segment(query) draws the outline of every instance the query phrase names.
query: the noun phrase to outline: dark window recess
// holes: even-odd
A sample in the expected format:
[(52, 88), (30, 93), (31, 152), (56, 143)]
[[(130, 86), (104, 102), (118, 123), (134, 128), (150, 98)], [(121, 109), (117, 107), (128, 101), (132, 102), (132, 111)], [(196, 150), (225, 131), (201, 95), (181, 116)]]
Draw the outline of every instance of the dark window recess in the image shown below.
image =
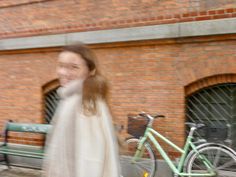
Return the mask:
[(59, 97), (56, 91), (58, 89), (55, 89), (49, 92), (45, 95), (45, 107), (44, 111), (45, 115), (45, 121), (46, 123), (50, 123), (52, 119), (56, 109), (59, 101)]
[(196, 132), (197, 137), (203, 138), (211, 142), (222, 142), (227, 144), (236, 149), (236, 134), (236, 83), (229, 83), (225, 84), (220, 84), (199, 90), (186, 98), (186, 113), (187, 121), (190, 122), (203, 123), (207, 126)]

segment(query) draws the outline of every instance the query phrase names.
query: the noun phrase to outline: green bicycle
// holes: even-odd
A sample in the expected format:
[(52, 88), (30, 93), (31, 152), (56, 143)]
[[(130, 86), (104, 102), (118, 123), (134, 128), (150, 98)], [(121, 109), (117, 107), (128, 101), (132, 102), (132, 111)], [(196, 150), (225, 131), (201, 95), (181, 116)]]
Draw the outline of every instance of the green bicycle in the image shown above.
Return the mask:
[[(204, 124), (199, 124), (189, 123), (190, 130), (188, 135), (183, 149), (179, 147), (173, 143), (165, 137), (152, 128), (152, 125), (155, 118), (160, 118), (165, 116), (160, 115), (152, 116), (146, 113), (142, 113), (132, 119), (143, 119), (147, 120), (147, 124), (145, 126), (144, 131), (142, 135), (139, 139), (134, 137), (126, 140), (126, 151), (123, 152), (120, 157), (121, 162), (122, 176), (125, 177), (154, 177), (157, 167), (157, 163), (155, 155), (151, 147), (150, 142), (154, 145), (156, 149), (173, 172), (175, 177), (181, 176), (196, 177), (196, 176), (203, 177), (213, 176), (214, 177), (236, 177), (236, 152), (230, 148), (222, 144), (214, 143), (207, 143), (207, 142), (197, 145), (193, 140), (193, 135), (196, 130), (204, 126)], [(154, 136), (156, 136), (162, 140), (166, 143), (171, 146), (182, 154), (177, 164), (174, 163), (167, 154)]]

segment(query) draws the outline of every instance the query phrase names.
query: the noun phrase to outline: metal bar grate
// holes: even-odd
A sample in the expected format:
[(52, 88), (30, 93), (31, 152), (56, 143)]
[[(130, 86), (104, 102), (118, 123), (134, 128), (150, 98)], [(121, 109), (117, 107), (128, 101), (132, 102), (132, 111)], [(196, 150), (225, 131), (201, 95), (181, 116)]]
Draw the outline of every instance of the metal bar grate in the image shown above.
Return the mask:
[(198, 91), (194, 93), (186, 98), (186, 113), (187, 121), (192, 122), (199, 123), (203, 123), (207, 126), (201, 130), (197, 130), (197, 137), (203, 138), (209, 141), (220, 142), (228, 142), (232, 147), (236, 148), (236, 141), (234, 137), (236, 136), (236, 83), (228, 83), (226, 84), (220, 84), (205, 88)]
[(45, 109), (44, 111), (45, 115), (45, 119), (46, 123), (50, 123), (54, 114), (59, 101), (59, 97), (56, 91), (56, 89), (53, 90), (49, 92), (45, 95)]

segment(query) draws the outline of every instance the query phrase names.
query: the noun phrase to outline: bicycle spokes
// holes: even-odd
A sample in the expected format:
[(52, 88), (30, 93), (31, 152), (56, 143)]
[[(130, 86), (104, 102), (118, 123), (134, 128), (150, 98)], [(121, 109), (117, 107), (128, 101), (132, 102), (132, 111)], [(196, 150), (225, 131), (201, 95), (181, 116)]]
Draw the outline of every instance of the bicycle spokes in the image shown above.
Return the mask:
[(140, 150), (137, 150), (139, 143), (139, 139), (132, 138), (127, 140), (127, 147), (120, 157), (121, 162), (122, 176), (125, 177), (154, 177), (155, 173), (156, 166), (154, 153), (152, 151), (149, 144), (145, 143), (143, 147), (140, 148)]
[(236, 158), (234, 154), (227, 150), (223, 148), (216, 146), (211, 146), (200, 149), (198, 153), (192, 156), (192, 157), (189, 161), (188, 167), (187, 168), (187, 172), (193, 174), (212, 174), (212, 176), (223, 177), (236, 177)]

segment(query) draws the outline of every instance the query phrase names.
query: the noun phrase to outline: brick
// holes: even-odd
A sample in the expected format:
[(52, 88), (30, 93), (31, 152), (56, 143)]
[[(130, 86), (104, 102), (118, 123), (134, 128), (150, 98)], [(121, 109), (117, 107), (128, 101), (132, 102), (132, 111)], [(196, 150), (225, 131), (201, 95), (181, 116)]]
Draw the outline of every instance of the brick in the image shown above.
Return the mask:
[(198, 21), (204, 20), (208, 20), (212, 19), (212, 16), (200, 16), (202, 17), (197, 17), (195, 18), (197, 22)]
[(208, 10), (208, 15), (213, 15), (217, 14), (216, 10), (210, 10), (209, 12)]
[(231, 14), (223, 14), (221, 15), (215, 15), (211, 18), (214, 19), (219, 19), (224, 18), (228, 18), (232, 16)]
[(216, 10), (216, 14), (224, 14), (225, 12), (225, 10), (223, 9), (219, 10)]
[(169, 19), (173, 18), (172, 15), (167, 15), (163, 18), (165, 19)]
[(228, 9), (224, 10), (228, 13), (233, 13), (235, 9), (233, 8)]
[(180, 18), (181, 17), (180, 14), (176, 14), (175, 13), (174, 18)]
[(186, 13), (181, 16), (183, 17), (189, 17), (191, 15), (188, 13)]
[(198, 12), (191, 12), (190, 11), (189, 16), (193, 17), (198, 16)]
[(158, 16), (157, 19), (159, 20), (163, 20), (164, 18), (164, 16)]
[(233, 12), (232, 17), (236, 17), (236, 13), (234, 13)]
[(184, 22), (195, 21), (195, 18), (190, 17), (188, 18), (184, 18), (180, 19), (180, 22)]
[(203, 16), (207, 15), (207, 12), (206, 11), (203, 11), (199, 12), (200, 17), (201, 16)]

